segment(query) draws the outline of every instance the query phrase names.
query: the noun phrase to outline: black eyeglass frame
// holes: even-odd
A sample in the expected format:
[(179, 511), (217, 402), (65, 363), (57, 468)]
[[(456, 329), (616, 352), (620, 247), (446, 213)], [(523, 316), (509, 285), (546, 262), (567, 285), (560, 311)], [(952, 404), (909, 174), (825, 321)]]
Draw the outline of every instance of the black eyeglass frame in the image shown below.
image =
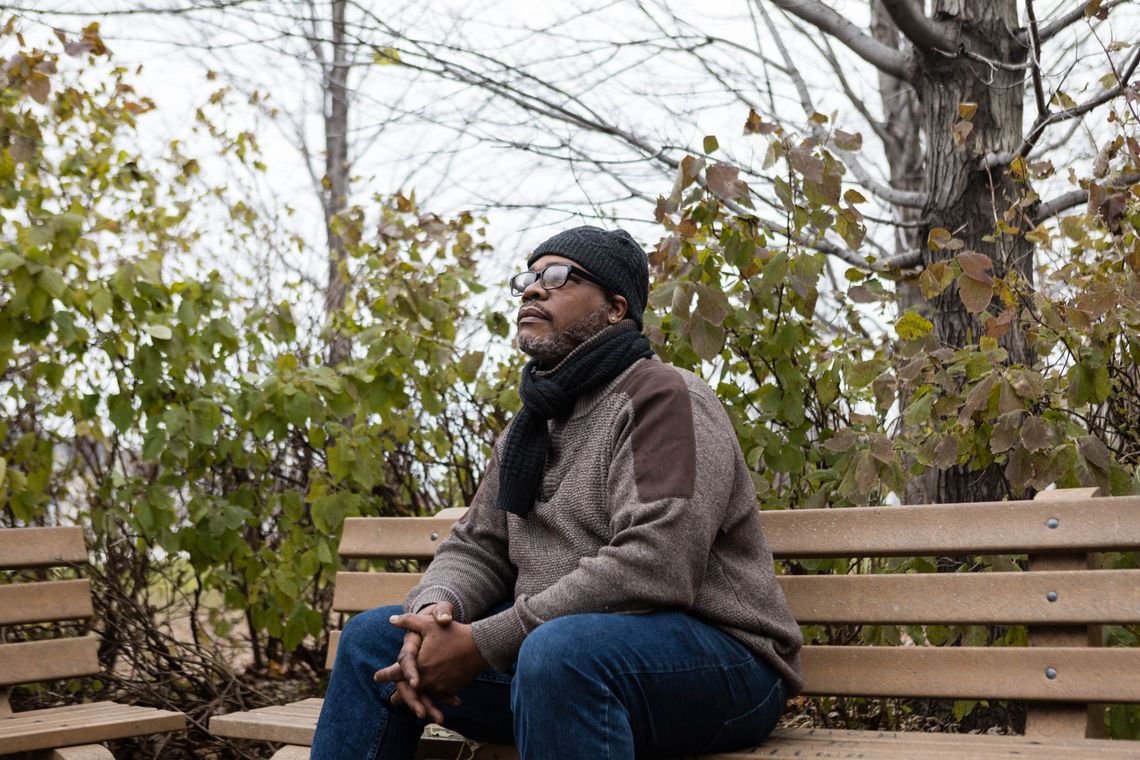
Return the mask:
[[(519, 273), (511, 277), (508, 282), (512, 295), (517, 296), (522, 296), (530, 285), (537, 281), (547, 291), (553, 290), (563, 287), (569, 280), (570, 275), (575, 275), (600, 287), (609, 296), (612, 292), (600, 279), (583, 269), (572, 264), (556, 263), (550, 265), (539, 271), (528, 271)], [(567, 270), (565, 279), (557, 285), (549, 286), (545, 283), (546, 273), (552, 269), (558, 269), (563, 268)], [(524, 283), (520, 285), (520, 278), (532, 278)]]

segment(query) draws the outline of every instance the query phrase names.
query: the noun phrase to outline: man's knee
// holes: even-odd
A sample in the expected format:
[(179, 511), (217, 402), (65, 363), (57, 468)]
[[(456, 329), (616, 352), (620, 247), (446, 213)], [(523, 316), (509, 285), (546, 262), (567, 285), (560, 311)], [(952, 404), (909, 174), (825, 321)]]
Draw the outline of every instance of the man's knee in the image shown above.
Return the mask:
[(598, 614), (578, 614), (554, 619), (539, 626), (526, 639), (520, 649), (514, 681), (520, 689), (536, 688), (544, 690), (557, 689), (560, 685), (568, 689), (579, 689), (584, 682), (607, 681), (614, 666), (609, 647), (598, 641)]
[(399, 605), (375, 608), (359, 614), (350, 619), (343, 629), (339, 640), (337, 654), (337, 665), (341, 663), (343, 658), (373, 665), (378, 662), (389, 664), (394, 661), (403, 643), (405, 632), (389, 623), (390, 616), (404, 612)]

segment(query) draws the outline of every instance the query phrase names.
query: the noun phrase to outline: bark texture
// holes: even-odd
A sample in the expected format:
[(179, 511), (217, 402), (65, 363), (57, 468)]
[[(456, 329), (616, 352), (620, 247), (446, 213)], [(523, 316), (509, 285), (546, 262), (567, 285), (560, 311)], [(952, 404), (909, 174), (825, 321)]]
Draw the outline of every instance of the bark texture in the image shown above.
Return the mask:
[[(1033, 247), (1019, 236), (994, 235), (995, 224), (1018, 196), (1017, 188), (1002, 167), (983, 169), (978, 158), (986, 152), (1015, 151), (1022, 138), (1024, 80), (1022, 71), (1008, 71), (959, 56), (951, 57), (935, 51), (918, 51), (915, 58), (917, 91), (921, 101), (926, 150), (924, 189), (929, 199), (923, 214), (930, 224), (920, 232), (924, 242), (931, 227), (943, 227), (965, 242), (965, 248), (991, 257), (995, 278), (1014, 270), (1023, 281), (1033, 283)], [(1018, 25), (1016, 0), (940, 0), (934, 4), (934, 18), (955, 23), (961, 40), (986, 58), (1009, 62), (1024, 61), (1025, 51), (1012, 32)], [(1008, 496), (1006, 482), (1000, 467), (992, 466), (978, 473), (955, 467), (937, 473), (937, 480), (927, 497), (939, 503), (984, 501)], [(984, 325), (966, 310), (954, 285), (932, 301), (935, 332), (942, 344), (953, 348), (977, 342), (984, 333)], [(1001, 340), (1011, 363), (1031, 365), (1036, 359), (1017, 323)], [(973, 129), (962, 145), (955, 140), (951, 127), (960, 120), (959, 104), (976, 103), (978, 108), (972, 119)], [(959, 251), (933, 250), (922, 244), (924, 265), (953, 258)], [(996, 315), (1001, 307), (995, 304), (989, 311)]]

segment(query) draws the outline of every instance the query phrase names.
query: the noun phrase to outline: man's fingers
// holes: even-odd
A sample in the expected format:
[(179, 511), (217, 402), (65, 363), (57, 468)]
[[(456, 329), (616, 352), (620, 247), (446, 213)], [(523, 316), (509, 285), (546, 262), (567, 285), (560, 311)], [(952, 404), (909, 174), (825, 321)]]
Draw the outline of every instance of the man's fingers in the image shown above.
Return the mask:
[[(443, 715), (439, 708), (434, 703), (433, 698), (426, 695), (421, 695), (420, 698), (426, 708), (428, 717), (434, 722), (438, 724), (442, 724), (444, 719)], [(423, 717), (421, 714), (419, 717)]]
[(407, 681), (411, 687), (416, 688), (419, 686), (419, 674), (416, 664), (416, 659), (418, 652), (418, 648), (412, 649), (406, 646), (401, 651), (398, 657), (396, 665), (400, 668), (403, 676)]
[(403, 669), (399, 663), (395, 663), (375, 672), (373, 678), (376, 683), (390, 682), (396, 682), (406, 680), (406, 675)]
[(426, 708), (422, 703), (419, 696), (416, 691), (407, 684), (407, 682), (402, 681), (396, 683), (396, 693), (392, 699), (393, 704), (397, 704), (401, 702), (408, 706), (418, 718), (423, 719), (427, 714)]
[(448, 625), (453, 619), (453, 607), (451, 603), (444, 601), (436, 604), (432, 610), (432, 615), (436, 622), (441, 625)]
[(425, 633), (428, 625), (430, 624), (424, 616), (413, 614), (392, 615), (388, 621), (393, 625), (404, 630), (414, 632), (421, 634)]

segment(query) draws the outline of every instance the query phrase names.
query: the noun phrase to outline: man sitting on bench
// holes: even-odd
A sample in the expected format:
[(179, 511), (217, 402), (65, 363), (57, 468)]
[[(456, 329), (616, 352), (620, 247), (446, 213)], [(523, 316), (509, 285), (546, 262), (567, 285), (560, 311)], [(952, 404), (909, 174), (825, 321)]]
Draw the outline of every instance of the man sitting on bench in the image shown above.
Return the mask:
[(711, 389), (693, 374), (658, 361), (641, 331), (648, 290), (647, 255), (625, 231), (580, 227), (560, 233), (538, 246), (509, 287), (520, 299), (517, 346), (532, 357), (520, 381), (523, 406), (499, 441), (478, 492), (403, 607), (385, 607), (358, 615), (345, 626), (313, 743), (312, 760), (410, 759), (429, 718), (480, 742), (515, 743), (523, 760), (626, 758), (725, 751), (755, 745), (772, 730), (787, 700), (802, 688), (801, 637), (774, 576), (771, 554), (762, 533), (754, 488), (730, 420)]

